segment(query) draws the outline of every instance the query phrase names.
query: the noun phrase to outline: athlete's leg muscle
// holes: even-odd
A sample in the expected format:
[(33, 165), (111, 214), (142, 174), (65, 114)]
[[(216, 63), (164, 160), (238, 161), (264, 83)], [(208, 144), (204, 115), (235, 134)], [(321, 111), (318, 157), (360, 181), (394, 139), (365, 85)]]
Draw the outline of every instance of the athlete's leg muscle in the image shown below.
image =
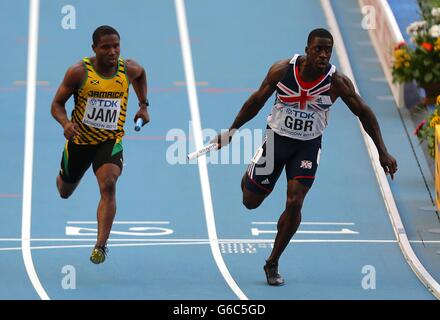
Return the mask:
[(99, 167), (95, 173), (98, 181), (101, 197), (98, 207), (97, 213), (98, 229), (97, 246), (104, 246), (106, 243), (110, 233), (116, 212), (116, 183), (121, 171), (117, 165), (110, 163), (106, 163)]
[(275, 239), (273, 251), (267, 261), (273, 262), (277, 262), (282, 253), (299, 227), (301, 220), (301, 210), (304, 199), (309, 189), (308, 187), (295, 180), (289, 180), (288, 182), (286, 206), (284, 211), (278, 220), (277, 229), (278, 231)]

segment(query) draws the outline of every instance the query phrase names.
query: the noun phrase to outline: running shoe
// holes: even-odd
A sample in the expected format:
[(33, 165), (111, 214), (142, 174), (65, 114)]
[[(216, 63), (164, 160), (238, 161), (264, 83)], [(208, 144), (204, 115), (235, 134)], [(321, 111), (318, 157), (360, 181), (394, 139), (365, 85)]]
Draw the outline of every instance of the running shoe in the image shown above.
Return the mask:
[(266, 265), (265, 263), (264, 269), (266, 276), (267, 282), (269, 285), (276, 286), (280, 286), (284, 285), (284, 280), (280, 275), (278, 272), (278, 263), (270, 262), (266, 261)]
[(99, 264), (104, 262), (106, 258), (108, 252), (108, 248), (105, 246), (97, 246), (99, 247), (95, 247), (92, 252), (90, 257), (90, 261), (95, 264)]

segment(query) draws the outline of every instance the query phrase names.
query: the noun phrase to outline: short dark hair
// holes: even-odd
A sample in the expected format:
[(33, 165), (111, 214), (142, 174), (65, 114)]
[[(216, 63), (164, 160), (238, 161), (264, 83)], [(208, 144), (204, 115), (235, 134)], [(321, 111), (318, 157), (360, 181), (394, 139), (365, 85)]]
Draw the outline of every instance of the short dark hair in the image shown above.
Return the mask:
[(329, 31), (323, 28), (318, 28), (313, 30), (309, 33), (307, 41), (307, 45), (310, 45), (314, 38), (319, 37), (323, 38), (327, 38), (331, 40), (333, 45), (333, 37)]
[(115, 29), (112, 27), (107, 25), (103, 25), (99, 27), (94, 31), (92, 37), (94, 46), (95, 45), (97, 45), (101, 37), (106, 35), (110, 35), (114, 34), (118, 36), (119, 40), (120, 38), (120, 36), (116, 29)]

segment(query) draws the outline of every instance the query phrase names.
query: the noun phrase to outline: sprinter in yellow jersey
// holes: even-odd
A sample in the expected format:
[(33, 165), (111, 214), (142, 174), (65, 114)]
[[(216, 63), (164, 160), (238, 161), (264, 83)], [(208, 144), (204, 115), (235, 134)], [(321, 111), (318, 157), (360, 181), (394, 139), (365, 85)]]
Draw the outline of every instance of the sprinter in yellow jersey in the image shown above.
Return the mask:
[[(87, 169), (92, 165), (98, 182), (101, 196), (97, 212), (98, 232), (97, 241), (90, 258), (93, 263), (103, 263), (107, 253), (106, 245), (116, 212), (116, 202), (115, 193), (117, 180), (121, 173), (123, 165), (122, 140), (127, 112), (129, 86), (131, 82), (139, 101), (139, 108), (134, 119), (142, 118), (144, 124), (149, 123), (146, 72), (136, 61), (120, 59), (120, 37), (117, 31), (109, 26), (100, 26), (94, 31), (92, 48), (95, 53), (94, 57), (86, 58), (69, 68), (52, 102), (51, 113), (64, 129), (64, 135), (67, 139), (61, 161), (61, 169), (56, 181), (59, 193), (62, 198), (67, 199), (74, 191)], [(69, 120), (66, 111), (65, 104), (73, 94), (75, 105)]]

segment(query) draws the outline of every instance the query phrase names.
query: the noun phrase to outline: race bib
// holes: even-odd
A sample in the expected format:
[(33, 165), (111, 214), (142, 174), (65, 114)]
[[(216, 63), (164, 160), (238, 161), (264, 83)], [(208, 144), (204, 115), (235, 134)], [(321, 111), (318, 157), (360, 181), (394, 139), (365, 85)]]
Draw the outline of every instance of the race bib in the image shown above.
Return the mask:
[(267, 120), (268, 120), (268, 124), (273, 130), (275, 132), (283, 136), (287, 136), (295, 139), (304, 140), (309, 140), (321, 135), (326, 127), (327, 110), (323, 110), (308, 108), (303, 110), (292, 108), (288, 106), (280, 104), (275, 104), (271, 113)]
[(121, 99), (108, 99), (92, 98), (88, 98), (83, 119), (82, 118), (82, 122), (87, 125), (95, 128), (109, 130), (116, 130), (118, 125), (118, 121), (121, 108)]

